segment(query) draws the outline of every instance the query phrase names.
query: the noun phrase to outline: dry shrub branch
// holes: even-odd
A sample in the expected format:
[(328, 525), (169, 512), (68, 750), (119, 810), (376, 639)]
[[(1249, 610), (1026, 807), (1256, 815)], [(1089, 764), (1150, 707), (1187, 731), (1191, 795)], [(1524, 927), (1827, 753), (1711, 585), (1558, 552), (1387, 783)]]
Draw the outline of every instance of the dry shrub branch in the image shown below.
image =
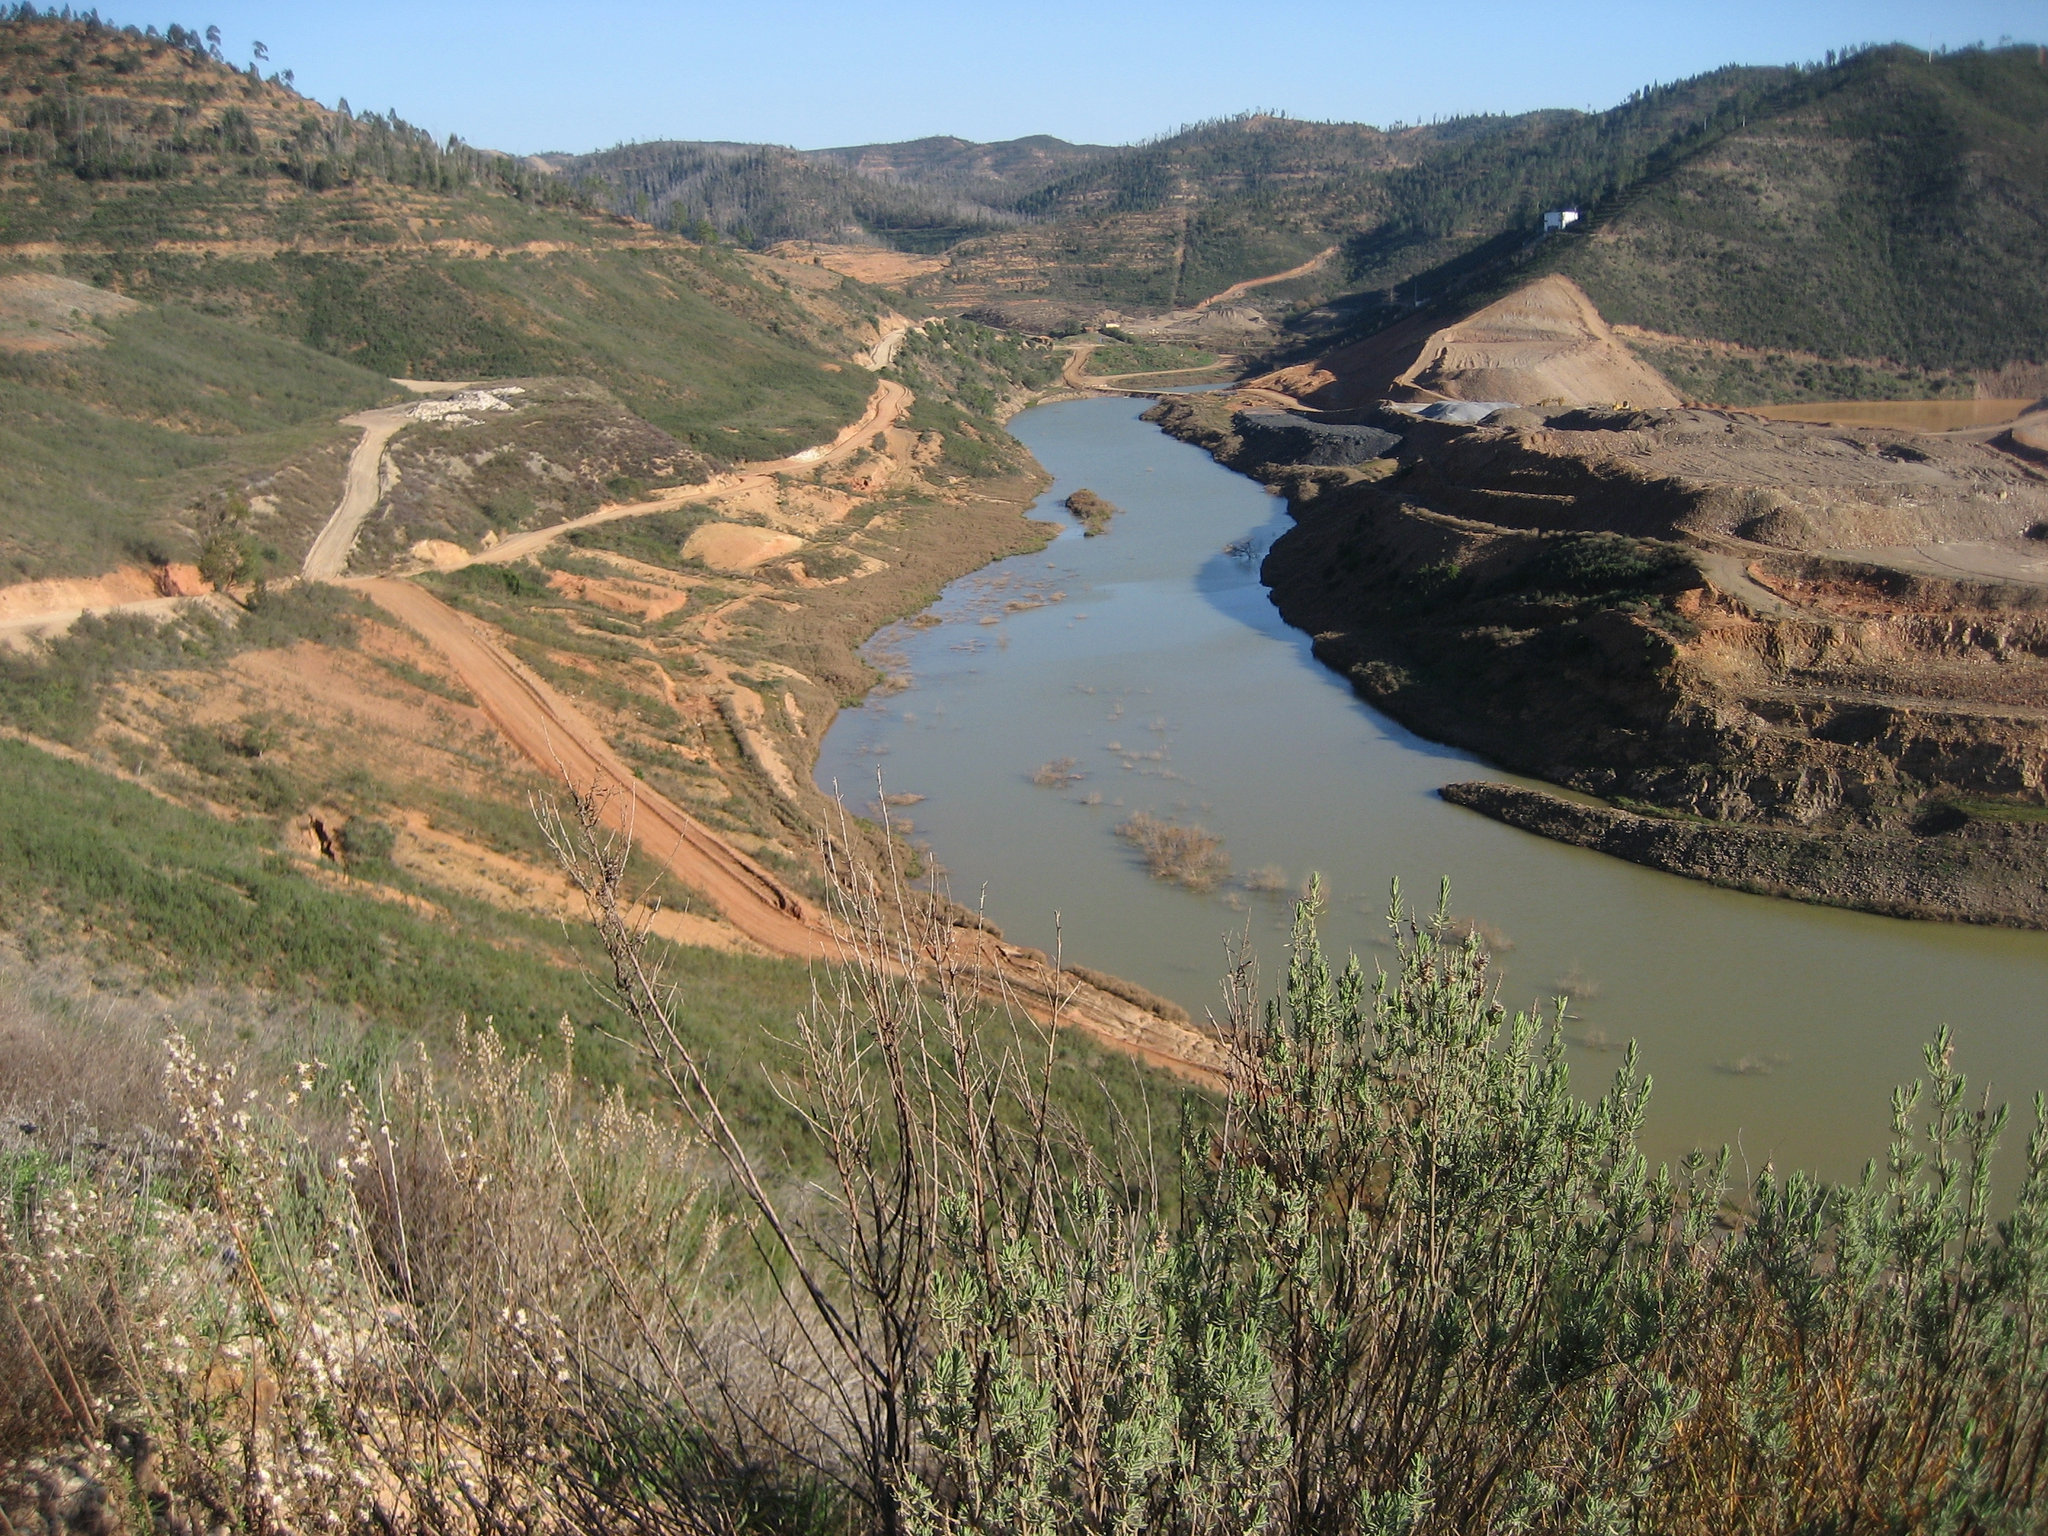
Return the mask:
[(766, 1056), (796, 1132), (780, 1155), (762, 1126), (737, 1123), (680, 1027), (643, 909), (624, 888), (629, 839), (604, 828), (606, 791), (593, 786), (541, 814), (605, 944), (622, 1038), (640, 1054), (654, 1104), (586, 1093), (562, 1061), (509, 1057), (488, 1027), (469, 1035), (445, 1075), (420, 1056), (356, 1082), (314, 1061), (272, 1091), (172, 1040), (163, 1090), (176, 1134), (100, 1135), (53, 1113), (4, 1143), (0, 1307), (11, 1442), (0, 1510), (18, 1531), (66, 1498), (71, 1527), (233, 1531), (1095, 1533), (1537, 1533), (2022, 1532), (2048, 1515), (2048, 1128), (2039, 1099), (2015, 1202), (1994, 1218), (1989, 1173), (2006, 1114), (1971, 1098), (1938, 1038), (1923, 1081), (1897, 1094), (1890, 1152), (1846, 1188), (1769, 1170), (1747, 1191), (1726, 1187), (1727, 1153), (1652, 1169), (1636, 1144), (1649, 1089), (1632, 1053), (1595, 1101), (1571, 1091), (1557, 1021), (1501, 1006), (1482, 938), (1393, 902), (1391, 968), (1331, 967), (1316, 938), (1317, 892), (1299, 905), (1280, 995), (1265, 999), (1248, 954), (1225, 977), (1229, 1089), (1214, 1117), (1186, 1117), (1177, 1177), (1158, 1178), (1146, 1136), (1078, 1124), (1053, 1031), (977, 1002), (940, 902), (906, 900), (898, 877), (833, 858), (845, 952)]
[(1117, 826), (1115, 833), (1138, 849), (1152, 877), (1179, 884), (1195, 892), (1210, 892), (1229, 875), (1230, 861), (1222, 846), (1222, 839), (1199, 825), (1185, 826), (1139, 810)]

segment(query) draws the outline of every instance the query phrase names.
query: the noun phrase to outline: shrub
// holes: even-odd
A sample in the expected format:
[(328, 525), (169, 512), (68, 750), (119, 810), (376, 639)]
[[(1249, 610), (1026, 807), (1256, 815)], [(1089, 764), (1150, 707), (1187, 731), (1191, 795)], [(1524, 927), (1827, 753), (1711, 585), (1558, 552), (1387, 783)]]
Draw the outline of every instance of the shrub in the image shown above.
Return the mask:
[(447, 1086), (423, 1059), (359, 1085), (313, 1063), (269, 1094), (173, 1038), (166, 1092), (182, 1130), (175, 1145), (86, 1139), (9, 1154), (10, 1199), (0, 1205), (0, 1294), (16, 1327), (25, 1432), (153, 1453), (170, 1519), (276, 1530), (337, 1517), (389, 1529), (974, 1531), (1312, 1533), (2017, 1531), (2039, 1527), (2048, 1444), (2048, 1106), (2038, 1100), (2017, 1200), (1994, 1222), (1989, 1167), (2007, 1116), (1971, 1102), (1942, 1035), (1926, 1053), (1927, 1079), (1895, 1094), (1891, 1151), (1845, 1189), (1769, 1169), (1741, 1196), (1727, 1188), (1728, 1153), (1651, 1169), (1636, 1143), (1650, 1089), (1632, 1052), (1595, 1102), (1571, 1091), (1559, 1021), (1502, 1007), (1484, 942), (1392, 902), (1392, 967), (1330, 966), (1316, 937), (1317, 894), (1298, 905), (1283, 986), (1264, 1000), (1249, 956), (1227, 976), (1221, 1114), (1185, 1113), (1178, 1185), (1161, 1182), (1144, 1135), (1091, 1139), (1061, 1113), (1049, 1037), (976, 1004), (975, 961), (941, 911), (845, 867), (838, 912), (853, 957), (795, 1018), (785, 1095), (808, 1129), (820, 1175), (779, 1176), (678, 1029), (645, 922), (621, 898), (629, 852), (590, 794), (547, 824), (596, 921), (627, 1030), (666, 1102), (663, 1116), (584, 1097), (570, 1072), (470, 1035)]
[(1222, 839), (1199, 825), (1185, 826), (1141, 812), (1134, 813), (1115, 829), (1118, 836), (1138, 848), (1151, 875), (1198, 892), (1208, 892), (1229, 875), (1230, 861), (1222, 849)]
[(349, 818), (342, 828), (340, 838), (343, 853), (350, 865), (385, 863), (391, 859), (396, 843), (396, 831), (389, 824), (361, 815)]
[(1535, 592), (1582, 598), (1603, 598), (1656, 591), (1693, 572), (1691, 562), (1676, 546), (1603, 532), (1565, 535), (1545, 540), (1539, 553), (1517, 572), (1516, 585)]
[(1094, 537), (1106, 532), (1112, 519), (1120, 509), (1091, 490), (1079, 488), (1064, 499), (1064, 506), (1083, 523), (1086, 537)]
[(1030, 776), (1031, 783), (1039, 787), (1065, 789), (1082, 780), (1087, 775), (1078, 769), (1077, 759), (1071, 756), (1063, 756), (1040, 765)]

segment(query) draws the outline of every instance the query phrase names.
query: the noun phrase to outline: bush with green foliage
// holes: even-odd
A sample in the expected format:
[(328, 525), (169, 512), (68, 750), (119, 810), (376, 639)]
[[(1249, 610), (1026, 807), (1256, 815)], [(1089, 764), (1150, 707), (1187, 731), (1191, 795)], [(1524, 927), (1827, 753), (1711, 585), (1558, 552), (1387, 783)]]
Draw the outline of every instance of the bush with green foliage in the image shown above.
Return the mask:
[[(1995, 1219), (1989, 1173), (2006, 1114), (1973, 1105), (1939, 1038), (1924, 1082), (1897, 1093), (1891, 1152), (1844, 1189), (1768, 1169), (1747, 1192), (1727, 1188), (1728, 1154), (1652, 1169), (1636, 1144), (1650, 1085), (1631, 1054), (1595, 1102), (1572, 1092), (1557, 1022), (1503, 1008), (1482, 942), (1394, 905), (1394, 968), (1332, 970), (1316, 937), (1314, 896), (1298, 908), (1282, 995), (1263, 1003), (1248, 959), (1231, 973), (1222, 1112), (1186, 1117), (1178, 1186), (1163, 1184), (1136, 1123), (1104, 1140), (1066, 1118), (1059, 1050), (1023, 1021), (988, 1021), (936, 909), (915, 916), (857, 871), (844, 900), (853, 949), (796, 1016), (783, 1095), (807, 1129), (812, 1176), (784, 1175), (725, 1106), (732, 1088), (692, 1042), (622, 886), (628, 853), (583, 798), (549, 829), (591, 903), (629, 1036), (688, 1134), (613, 1100), (580, 1108), (573, 1076), (474, 1040), (452, 1088), (419, 1067), (371, 1085), (304, 1080), (266, 1100), (174, 1045), (172, 1091), (188, 1131), (141, 1200), (122, 1152), (16, 1157), (0, 1246), (46, 1432), (158, 1447), (177, 1508), (261, 1512), (306, 1491), (276, 1460), (287, 1452), (335, 1469), (350, 1512), (388, 1525), (476, 1506), (528, 1529), (1139, 1532), (1542, 1533), (2020, 1532), (2039, 1523), (2048, 1489), (2048, 1110), (2039, 1101), (2015, 1201)], [(268, 1415), (235, 1418), (237, 1361), (262, 1359), (281, 1400)], [(226, 1250), (237, 1257), (203, 1292), (186, 1283)], [(347, 1371), (321, 1369), (335, 1339), (353, 1341)]]
[(1656, 592), (1695, 575), (1696, 567), (1679, 546), (1604, 532), (1565, 534), (1545, 539), (1538, 553), (1514, 572), (1513, 584), (1532, 593), (1576, 599), (1605, 599)]

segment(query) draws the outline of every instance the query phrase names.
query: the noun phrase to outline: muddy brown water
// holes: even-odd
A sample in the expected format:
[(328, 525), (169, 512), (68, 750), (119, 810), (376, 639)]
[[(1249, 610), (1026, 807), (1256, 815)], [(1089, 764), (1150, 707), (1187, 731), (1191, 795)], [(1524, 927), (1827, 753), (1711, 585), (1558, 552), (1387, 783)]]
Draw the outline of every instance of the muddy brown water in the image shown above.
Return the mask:
[[(877, 635), (869, 654), (907, 684), (840, 715), (824, 743), (817, 780), (863, 813), (885, 791), (924, 798), (895, 811), (944, 866), (955, 899), (981, 903), (1012, 938), (1139, 981), (1202, 1014), (1217, 1005), (1228, 936), (1249, 931), (1269, 980), (1282, 974), (1289, 897), (1314, 870), (1331, 901), (1323, 929), (1331, 949), (1383, 961), (1389, 880), (1426, 904), (1448, 876), (1454, 912), (1496, 940), (1503, 1000), (1516, 1007), (1569, 990), (1570, 1065), (1581, 1090), (1597, 1091), (1633, 1038), (1655, 1083), (1645, 1140), (1659, 1158), (1725, 1142), (1737, 1148), (1736, 1178), (1772, 1160), (1846, 1178), (1886, 1147), (1890, 1088), (1921, 1074), (1920, 1045), (1947, 1021), (1972, 1085), (2014, 1102), (2017, 1144), (2036, 1088), (2048, 1088), (2048, 934), (1899, 921), (1723, 891), (1542, 840), (1443, 803), (1433, 791), (1453, 779), (1511, 776), (1414, 735), (1362, 704), (1279, 617), (1256, 573), (1265, 549), (1289, 524), (1279, 500), (1138, 419), (1147, 401), (1109, 398), (1041, 406), (1011, 424), (1055, 479), (1038, 510), (1065, 530), (1044, 552), (1002, 562), (950, 586), (927, 615)], [(1219, 833), (1235, 875), (1201, 895), (1151, 879), (1114, 827), (1140, 809)], [(1086, 486), (1121, 508), (1106, 536), (1085, 539), (1059, 500)]]
[(2033, 409), (2037, 402), (2030, 398), (1903, 401), (1844, 401), (1734, 407), (1770, 419), (1847, 426), (1887, 427), (1916, 431), (1943, 432), (2004, 425)]

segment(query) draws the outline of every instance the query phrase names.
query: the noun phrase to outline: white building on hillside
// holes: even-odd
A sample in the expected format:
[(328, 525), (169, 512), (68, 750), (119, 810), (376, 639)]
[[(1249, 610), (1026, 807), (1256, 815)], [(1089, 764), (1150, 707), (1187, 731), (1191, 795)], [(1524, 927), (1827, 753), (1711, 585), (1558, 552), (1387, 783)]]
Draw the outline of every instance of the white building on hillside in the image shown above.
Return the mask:
[(1576, 209), (1546, 211), (1543, 217), (1543, 228), (1546, 233), (1561, 231), (1580, 220), (1581, 213)]

